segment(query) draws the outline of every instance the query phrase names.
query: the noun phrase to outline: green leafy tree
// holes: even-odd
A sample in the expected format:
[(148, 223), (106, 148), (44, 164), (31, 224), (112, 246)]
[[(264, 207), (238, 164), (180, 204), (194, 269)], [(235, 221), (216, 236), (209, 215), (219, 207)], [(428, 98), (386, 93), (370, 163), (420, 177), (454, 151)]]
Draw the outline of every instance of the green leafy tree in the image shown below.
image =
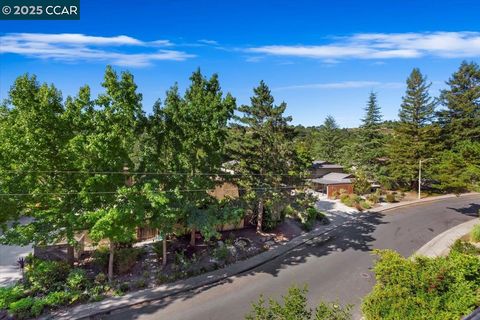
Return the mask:
[(419, 69), (414, 68), (407, 80), (407, 88), (399, 113), (399, 121), (395, 127), (393, 137), (389, 149), (389, 172), (392, 179), (400, 186), (406, 188), (415, 188), (417, 181), (419, 160), (431, 157), (435, 149), (435, 138), (438, 132), (433, 124), (435, 104), (428, 91), (431, 85), (422, 74)]
[(191, 83), (184, 96), (180, 96), (175, 85), (167, 94), (167, 98), (161, 113), (165, 119), (166, 143), (169, 148), (167, 152), (173, 168), (185, 174), (175, 176), (175, 183), (180, 189), (189, 190), (197, 190), (198, 192), (185, 192), (182, 199), (184, 204), (183, 212), (184, 214), (183, 221), (192, 231), (191, 244), (195, 245), (195, 233), (198, 229), (202, 231), (203, 235), (208, 237), (216, 233), (214, 224), (217, 218), (211, 215), (221, 214), (210, 209), (215, 205), (216, 200), (205, 191), (213, 188), (217, 182), (212, 174), (219, 172), (225, 156), (225, 147), (227, 135), (227, 123), (232, 116), (236, 106), (234, 98), (228, 93), (224, 98), (216, 73), (209, 79), (205, 78), (198, 69), (190, 78)]
[(464, 61), (459, 68), (446, 83), (449, 87), (441, 91), (440, 101), (445, 108), (439, 112), (440, 122), (444, 130), (443, 139), (447, 141), (446, 148), (451, 148), (454, 144), (467, 140), (480, 141), (480, 69), (479, 65), (473, 62), (468, 63)]
[(294, 130), (289, 124), (291, 117), (285, 117), (284, 113), (287, 106), (284, 102), (278, 105), (274, 105), (274, 99), (267, 85), (262, 80), (258, 87), (254, 88), (254, 95), (251, 99), (251, 105), (242, 105), (238, 110), (243, 114), (237, 118), (238, 124), (231, 139), (236, 142), (231, 148), (232, 157), (236, 160), (235, 173), (240, 177), (239, 184), (247, 190), (247, 197), (249, 201), (256, 203), (257, 231), (261, 233), (264, 217), (264, 213), (266, 204), (271, 214), (277, 214), (276, 205), (281, 194), (288, 192), (288, 187), (293, 185), (297, 177), (302, 174), (305, 165), (297, 153), (293, 143)]
[(36, 244), (54, 241), (65, 236), (72, 236), (76, 226), (71, 204), (63, 200), (61, 195), (65, 190), (66, 177), (54, 172), (58, 170), (63, 170), (69, 166), (70, 162), (68, 155), (63, 152), (64, 146), (71, 135), (65, 122), (62, 117), (64, 110), (61, 93), (53, 85), (39, 84), (35, 76), (24, 75), (17, 78), (9, 92), (9, 97), (0, 109), (0, 173), (2, 177), (0, 181), (0, 191), (4, 195), (0, 197), (0, 208), (2, 212), (0, 223), (5, 229), (7, 220), (17, 221), (21, 216), (28, 216), (34, 219), (30, 223), (22, 225), (16, 224), (5, 233), (2, 238), (3, 242), (23, 244), (32, 243)]

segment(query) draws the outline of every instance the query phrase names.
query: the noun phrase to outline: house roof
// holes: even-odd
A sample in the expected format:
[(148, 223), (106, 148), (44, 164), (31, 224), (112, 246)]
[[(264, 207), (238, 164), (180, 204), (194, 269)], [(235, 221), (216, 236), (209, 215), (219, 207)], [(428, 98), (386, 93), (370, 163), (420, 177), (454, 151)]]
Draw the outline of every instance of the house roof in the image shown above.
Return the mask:
[(312, 179), (310, 180), (315, 183), (327, 185), (334, 184), (348, 184), (352, 183), (352, 178), (354, 177), (350, 174), (346, 173), (329, 173), (324, 176), (320, 178)]
[(336, 164), (331, 163), (323, 160), (314, 160), (312, 166), (314, 168), (323, 168), (338, 169), (342, 169), (343, 167), (343, 166)]

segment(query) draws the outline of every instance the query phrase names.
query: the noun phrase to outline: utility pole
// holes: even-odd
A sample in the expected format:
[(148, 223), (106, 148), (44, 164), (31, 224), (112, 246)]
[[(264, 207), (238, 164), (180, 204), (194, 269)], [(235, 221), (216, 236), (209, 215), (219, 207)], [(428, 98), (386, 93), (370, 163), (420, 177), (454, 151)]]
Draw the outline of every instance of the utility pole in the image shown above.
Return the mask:
[(421, 199), (421, 184), (422, 166), (422, 162), (425, 162), (434, 158), (429, 158), (424, 160), (420, 159), (419, 162), (419, 167), (418, 184), (418, 199)]

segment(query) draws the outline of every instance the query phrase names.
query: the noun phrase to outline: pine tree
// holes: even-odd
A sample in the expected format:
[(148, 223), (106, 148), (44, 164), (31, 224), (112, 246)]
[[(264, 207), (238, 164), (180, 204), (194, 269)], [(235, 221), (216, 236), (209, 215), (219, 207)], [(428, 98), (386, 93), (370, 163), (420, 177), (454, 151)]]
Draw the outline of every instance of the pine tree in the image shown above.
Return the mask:
[(439, 112), (440, 122), (443, 128), (444, 138), (447, 142), (446, 148), (451, 148), (456, 144), (469, 139), (473, 141), (480, 141), (480, 69), (479, 65), (473, 62), (468, 63), (464, 61), (459, 68), (446, 83), (450, 88), (441, 91), (440, 100), (445, 109)]
[(333, 116), (329, 115), (326, 118), (324, 122), (316, 134), (315, 138), (317, 141), (315, 148), (314, 154), (316, 158), (326, 161), (335, 162), (339, 159), (339, 150), (341, 146), (343, 139), (342, 132)]
[(365, 109), (365, 116), (362, 121), (356, 140), (355, 152), (351, 160), (353, 165), (364, 172), (369, 179), (379, 180), (384, 174), (383, 166), (379, 161), (379, 159), (385, 156), (385, 146), (384, 148), (385, 139), (384, 135), (381, 131), (381, 126), (382, 116), (380, 107), (377, 101), (377, 94), (371, 91)]
[(414, 68), (407, 80), (407, 88), (399, 113), (399, 120), (394, 130), (394, 136), (389, 149), (389, 156), (390, 160), (389, 169), (391, 178), (400, 186), (406, 188), (414, 188), (416, 185), (419, 160), (431, 157), (434, 149), (433, 143), (435, 134), (433, 125), (435, 104), (428, 91), (431, 85), (418, 69)]
[(366, 107), (364, 108), (365, 112), (365, 116), (362, 120), (362, 124), (361, 127), (366, 128), (372, 128), (377, 129), (380, 124), (381, 124), (382, 118), (381, 110), (378, 104), (377, 97), (377, 93), (376, 93), (372, 91), (369, 96)]
[(248, 189), (247, 196), (256, 203), (256, 208), (251, 208), (257, 212), (257, 231), (261, 232), (263, 227), (265, 204), (274, 202), (278, 195), (289, 191), (282, 187), (289, 183), (287, 174), (292, 173), (298, 162), (292, 140), (293, 130), (289, 123), (292, 119), (283, 115), (287, 106), (284, 102), (278, 105), (274, 105), (274, 99), (267, 85), (262, 80), (258, 87), (254, 88), (254, 95), (251, 99), (251, 105), (242, 105), (239, 109), (243, 116), (238, 117), (239, 124), (232, 132), (237, 143), (233, 144), (231, 152), (237, 163), (236, 169), (241, 178), (239, 182), (243, 188)]

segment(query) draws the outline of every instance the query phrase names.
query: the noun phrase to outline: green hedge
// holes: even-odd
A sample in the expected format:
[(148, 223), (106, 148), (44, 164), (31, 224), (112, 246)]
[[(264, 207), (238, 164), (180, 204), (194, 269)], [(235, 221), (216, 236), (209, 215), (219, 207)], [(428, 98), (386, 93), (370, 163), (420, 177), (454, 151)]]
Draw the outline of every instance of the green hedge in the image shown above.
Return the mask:
[(477, 255), (462, 253), (454, 250), (446, 257), (430, 258), (420, 257), (413, 259), (406, 259), (393, 250), (375, 251), (379, 258), (374, 268), (377, 280), (372, 292), (363, 300), (362, 309), (364, 315), (367, 320), (387, 319), (459, 319), (463, 316), (468, 314), (480, 305), (480, 259)]

